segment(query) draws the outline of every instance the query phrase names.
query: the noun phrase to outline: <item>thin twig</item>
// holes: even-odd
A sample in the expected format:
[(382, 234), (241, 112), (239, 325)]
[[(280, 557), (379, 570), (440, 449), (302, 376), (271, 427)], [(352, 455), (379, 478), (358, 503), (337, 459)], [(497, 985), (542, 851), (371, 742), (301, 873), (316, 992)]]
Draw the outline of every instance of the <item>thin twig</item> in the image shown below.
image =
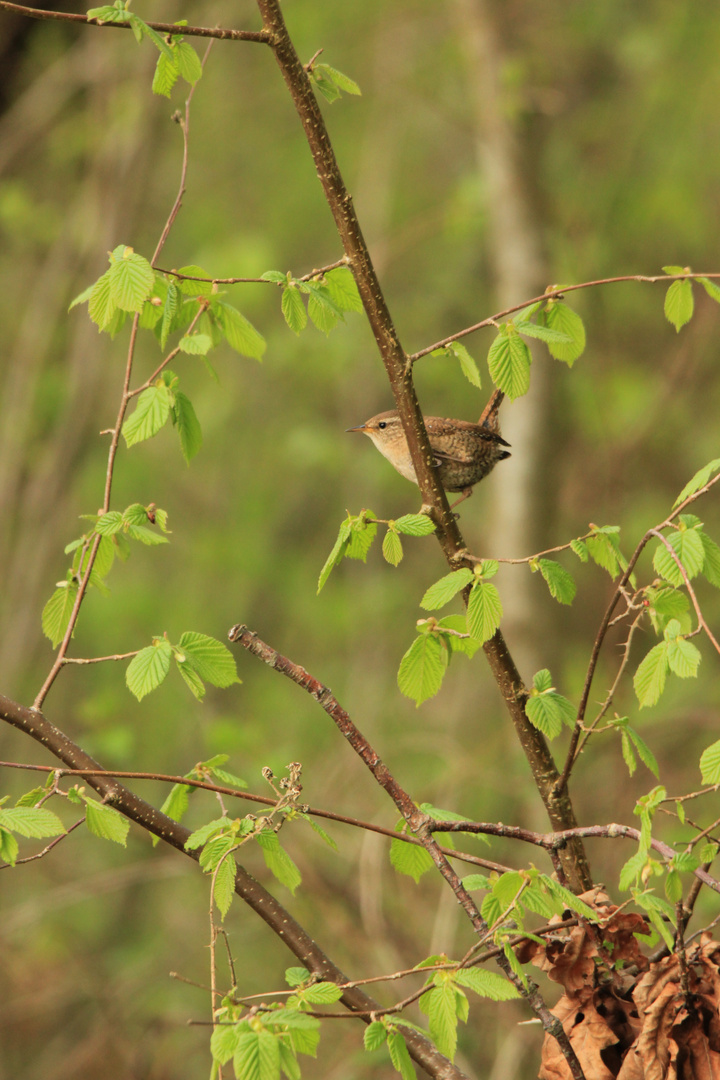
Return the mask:
[[(269, 36), (263, 31), (250, 31), (192, 26), (161, 22), (148, 22), (147, 25), (161, 33), (174, 35), (195, 36), (227, 40), (245, 41), (264, 44), (269, 44)], [(5, 10), (39, 20), (49, 20), (79, 23), (103, 28), (130, 29), (129, 23), (103, 22), (80, 14), (39, 9), (10, 2), (6, 0), (0, 0), (0, 11)]]

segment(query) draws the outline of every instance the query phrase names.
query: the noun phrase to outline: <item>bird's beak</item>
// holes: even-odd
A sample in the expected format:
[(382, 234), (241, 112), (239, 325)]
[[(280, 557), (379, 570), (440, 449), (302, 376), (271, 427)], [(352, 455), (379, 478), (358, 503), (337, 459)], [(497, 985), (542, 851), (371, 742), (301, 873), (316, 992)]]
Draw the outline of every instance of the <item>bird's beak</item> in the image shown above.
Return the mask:
[(365, 432), (366, 428), (365, 424), (359, 426), (346, 429), (346, 433), (349, 432), (358, 431)]

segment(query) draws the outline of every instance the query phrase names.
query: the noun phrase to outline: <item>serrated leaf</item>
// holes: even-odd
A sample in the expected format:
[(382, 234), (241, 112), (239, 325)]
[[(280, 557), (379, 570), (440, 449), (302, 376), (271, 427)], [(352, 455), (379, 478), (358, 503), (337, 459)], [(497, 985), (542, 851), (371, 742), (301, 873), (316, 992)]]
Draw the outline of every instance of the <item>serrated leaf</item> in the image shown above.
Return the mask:
[(342, 559), (346, 552), (350, 542), (351, 523), (347, 519), (341, 523), (338, 536), (332, 549), (321, 571), (318, 582), (317, 594), (319, 594), (326, 582), (332, 570)]
[(195, 50), (188, 42), (182, 41), (174, 43), (175, 61), (176, 65), (183, 79), (191, 85), (193, 85), (202, 77), (202, 64)]
[(388, 1029), (381, 1021), (375, 1020), (370, 1023), (366, 1028), (364, 1034), (364, 1049), (370, 1052), (377, 1049), (385, 1043), (388, 1035)]
[(435, 531), (436, 527), (433, 521), (426, 514), (407, 514), (395, 520), (394, 524), (400, 533), (417, 537), (429, 535)]
[(416, 702), (417, 706), (437, 693), (441, 687), (448, 661), (448, 650), (446, 644), (435, 636), (430, 634), (421, 634), (415, 640), (402, 658), (398, 673), (398, 686), (402, 693)]
[(12, 866), (16, 863), (19, 852), (19, 844), (15, 837), (9, 832), (0, 827), (0, 859), (4, 862)]
[(448, 350), (458, 359), (462, 373), (471, 384), (480, 389), (482, 385), (479, 371), (476, 362), (467, 349), (461, 342), (453, 342), (448, 346)]
[(377, 533), (377, 524), (373, 521), (369, 521), (362, 515), (350, 522), (350, 535), (348, 547), (345, 553), (348, 558), (360, 560), (365, 562), (368, 552)]
[(621, 891), (625, 891), (631, 887), (633, 883), (637, 880), (647, 864), (647, 855), (643, 851), (639, 851), (629, 858), (621, 869), (619, 877), (619, 887)]
[(572, 344), (571, 338), (563, 332), (544, 325), (527, 322), (521, 322), (516, 328), (517, 332), (525, 336), (540, 340), (547, 344), (566, 345)]
[(219, 818), (206, 823), (191, 833), (184, 845), (186, 850), (193, 850), (203, 847), (211, 837), (225, 829), (227, 825), (227, 818)]
[(390, 861), (395, 870), (404, 875), (412, 877), (417, 885), (422, 875), (433, 868), (434, 864), (430, 855), (424, 847), (394, 838), (390, 845)]
[(707, 581), (715, 587), (720, 588), (720, 546), (706, 534), (698, 529), (703, 546), (704, 552), (704, 559), (702, 572)]
[(685, 486), (673, 504), (673, 509), (687, 498), (694, 494), (706, 485), (710, 479), (720, 471), (720, 458), (716, 458), (695, 473), (691, 479)]
[(474, 891), (480, 889), (484, 890), (490, 888), (490, 881), (487, 876), (480, 874), (470, 874), (462, 879), (463, 887), (468, 891)]
[(161, 812), (175, 821), (180, 822), (187, 810), (189, 803), (189, 795), (194, 789), (186, 785), (174, 784), (161, 807)]
[[(452, 652), (461, 652), (470, 657), (474, 656), (477, 651), (481, 646), (481, 642), (470, 636), (461, 638), (454, 634), (450, 634), (445, 637)], [(449, 615), (438, 621), (438, 630), (448, 629), (455, 630), (463, 634), (468, 634), (467, 625), (467, 619), (465, 615)]]
[(123, 247), (121, 258), (115, 258), (114, 252), (109, 273), (110, 295), (116, 306), (125, 311), (132, 312), (140, 312), (144, 303), (152, 293), (156, 276), (148, 260), (128, 247)]
[(583, 563), (587, 563), (589, 558), (589, 552), (586, 543), (580, 539), (573, 539), (570, 543), (570, 548), (574, 553)]
[(537, 565), (543, 577), (547, 584), (552, 597), (562, 604), (571, 605), (576, 593), (576, 584), (571, 574), (556, 561), (542, 558), (537, 560)]
[(467, 613), (468, 630), (472, 637), (483, 643), (493, 637), (499, 626), (503, 611), (498, 590), (492, 582), (477, 580), (471, 590), (468, 602)]
[(598, 917), (591, 907), (563, 885), (543, 873), (539, 878), (540, 882), (549, 893), (565, 907), (591, 922), (598, 922)]
[(69, 582), (65, 585), (58, 587), (44, 606), (42, 614), (42, 626), (43, 632), (51, 641), (54, 648), (62, 641), (67, 630), (78, 590), (77, 582)]
[(529, 388), (531, 356), (528, 347), (517, 333), (509, 333), (506, 327), (502, 326), (499, 334), (491, 345), (487, 360), (491, 377), (498, 388), (504, 391), (512, 401), (525, 394)]
[(359, 85), (349, 77), (337, 69), (326, 64), (315, 64), (313, 69), (315, 73), (319, 72), (341, 90), (352, 95), (361, 96), (361, 91)]
[(474, 574), (469, 568), (465, 567), (449, 573), (429, 587), (424, 594), (419, 605), (426, 610), (435, 610), (445, 605), (458, 593), (474, 580)]
[(147, 546), (156, 546), (169, 543), (167, 538), (153, 531), (145, 526), (135, 525), (129, 525), (126, 530), (126, 534), (129, 538), (137, 540)]
[(145, 696), (160, 685), (167, 675), (169, 670), (172, 653), (169, 643), (163, 639), (157, 639), (154, 644), (143, 649), (131, 660), (128, 666), (125, 677), (128, 688), (139, 701)]
[(484, 970), (477, 967), (471, 968), (460, 968), (455, 974), (455, 978), (458, 984), (472, 990), (478, 995), (496, 1001), (512, 1000), (520, 996), (519, 992), (509, 980), (495, 972)]
[(68, 307), (68, 312), (78, 305), (89, 301), (91, 295), (96, 283), (92, 283), (77, 296), (73, 299)]
[(668, 872), (665, 883), (665, 893), (669, 901), (674, 904), (678, 903), (682, 899), (683, 891), (681, 878), (677, 870), (672, 869)]
[(173, 413), (177, 427), (184, 460), (189, 464), (191, 460), (198, 452), (202, 445), (202, 432), (193, 406), (190, 400), (184, 393), (176, 391)]
[(416, 1080), (416, 1073), (404, 1038), (400, 1032), (395, 1029), (388, 1032), (387, 1039), (388, 1048), (392, 1064), (396, 1071), (400, 1073), (402, 1080)]
[(553, 357), (572, 366), (576, 359), (583, 353), (586, 343), (586, 334), (583, 321), (579, 315), (562, 301), (549, 302), (544, 314), (546, 325), (565, 334), (570, 339), (570, 343), (548, 343), (549, 351)]
[(268, 868), (281, 884), (285, 885), (293, 895), (302, 880), (300, 872), (288, 853), (283, 849), (276, 833), (268, 830), (256, 834), (255, 838), (262, 850), (265, 861)]
[(667, 651), (667, 645), (664, 641), (652, 648), (638, 667), (633, 680), (634, 688), (641, 708), (656, 704), (663, 692), (668, 668)]
[(86, 823), (90, 831), (100, 838), (110, 840), (126, 847), (129, 828), (129, 821), (113, 808), (90, 799), (85, 800)]
[(308, 969), (303, 967), (291, 967), (285, 970), (285, 979), (290, 987), (295, 987), (300, 985), (311, 977)]
[(163, 307), (162, 316), (162, 320), (160, 326), (160, 337), (159, 337), (161, 348), (165, 349), (168, 337), (173, 327), (175, 318), (180, 308), (182, 302), (180, 289), (173, 281), (167, 284), (167, 291)]
[[(685, 570), (690, 580), (702, 570), (705, 557), (704, 545), (698, 531), (693, 528), (681, 528), (667, 537), (668, 542), (677, 555)], [(672, 555), (664, 544), (659, 542), (653, 557), (653, 566), (658, 574), (672, 585), (676, 587), (682, 585), (683, 579), (681, 571)]]
[(184, 354), (205, 356), (212, 347), (212, 339), (208, 334), (195, 332), (191, 334), (183, 336), (178, 343), (178, 347)]
[(717, 283), (705, 277), (694, 279), (703, 286), (707, 294), (714, 300), (720, 304), (720, 289), (717, 284)]
[(178, 661), (176, 656), (177, 669), (183, 680), (190, 690), (193, 695), (198, 701), (202, 701), (206, 692), (206, 688), (202, 680), (189, 661)]
[(123, 521), (122, 514), (118, 511), (109, 511), (99, 516), (94, 527), (94, 531), (104, 536), (109, 536), (119, 531), (123, 526)]
[[(15, 802), (15, 807), (32, 806), (36, 806), (39, 801), (45, 796), (47, 792), (45, 788), (41, 787), (37, 787), (22, 794)], [(52, 774), (47, 775), (52, 779)]]
[(110, 278), (110, 270), (107, 270), (91, 288), (88, 307), (88, 312), (91, 319), (102, 330), (108, 329), (117, 309), (117, 305), (111, 293)]
[(235, 862), (231, 855), (227, 855), (218, 866), (215, 875), (213, 896), (223, 921), (229, 910), (234, 896), (236, 875), (237, 870)]
[(14, 832), (26, 838), (44, 838), (64, 834), (66, 829), (59, 817), (51, 811), (42, 807), (28, 806), (0, 807), (0, 826), (6, 830)]
[[(324, 828), (308, 814), (302, 814), (301, 816), (324, 841), (335, 851), (339, 850), (338, 846), (334, 839), (330, 836)], [(248, 785), (244, 784), (242, 785), (245, 787)]]
[(457, 1024), (458, 1020), (455, 990), (450, 982), (444, 981), (422, 995), (418, 1002), (419, 1009), (427, 1015), (430, 1033), (439, 1051), (453, 1062), (457, 1044)]
[(552, 694), (543, 694), (535, 696), (530, 696), (526, 703), (525, 710), (530, 722), (550, 740), (554, 739), (562, 731), (563, 717)]
[(356, 283), (351, 271), (348, 267), (339, 267), (324, 274), (325, 283), (336, 306), (342, 311), (352, 311), (359, 312), (363, 310), (362, 301), (359, 294)]
[[(667, 659), (670, 670), (675, 674), (682, 678), (696, 677), (701, 655), (698, 649), (692, 642), (685, 639), (679, 634), (667, 638)], [(679, 632), (680, 627), (676, 620), (673, 620)]]
[(314, 1004), (331, 1004), (339, 1000), (343, 994), (343, 990), (335, 982), (324, 981), (313, 985), (307, 988), (303, 993), (303, 999), (309, 1003)]
[(327, 334), (343, 319), (342, 311), (335, 304), (327, 287), (313, 282), (305, 283), (308, 293), (308, 314), (312, 322), (318, 329)]
[(552, 677), (550, 671), (547, 669), (540, 669), (533, 677), (533, 687), (540, 693), (551, 690), (552, 686)]
[(613, 579), (619, 572), (618, 552), (609, 535), (598, 531), (586, 540), (586, 547), (589, 554), (595, 563), (608, 572)]
[(282, 292), (281, 305), (282, 313), (289, 328), (298, 334), (306, 327), (308, 319), (307, 313), (300, 293), (295, 285), (287, 285)]
[(664, 312), (667, 319), (675, 328), (677, 332), (692, 318), (694, 307), (694, 302), (691, 282), (687, 280), (679, 280), (671, 283), (666, 294), (664, 304)]
[(170, 399), (168, 389), (162, 382), (160, 385), (152, 386), (145, 390), (139, 395), (136, 408), (132, 415), (125, 420), (122, 428), (122, 432), (128, 448), (157, 434), (167, 421), (170, 415)]
[(631, 739), (640, 759), (647, 768), (658, 778), (659, 776), (659, 770), (657, 760), (647, 744), (637, 732), (633, 728), (627, 727), (627, 736)]
[(202, 679), (220, 688), (226, 688), (235, 683), (240, 683), (234, 656), (223, 643), (211, 637), (195, 632), (184, 632), (179, 640), (178, 647), (196, 670)]
[(710, 745), (702, 754), (700, 760), (700, 767), (702, 782), (706, 784), (715, 784), (720, 783), (720, 740)]
[(402, 543), (398, 534), (392, 528), (388, 528), (383, 539), (382, 550), (383, 556), (387, 562), (396, 567), (403, 558), (403, 552)]
[(179, 76), (179, 72), (174, 58), (169, 58), (163, 52), (158, 57), (152, 82), (152, 92), (157, 95), (165, 96), (169, 98), (172, 90)]

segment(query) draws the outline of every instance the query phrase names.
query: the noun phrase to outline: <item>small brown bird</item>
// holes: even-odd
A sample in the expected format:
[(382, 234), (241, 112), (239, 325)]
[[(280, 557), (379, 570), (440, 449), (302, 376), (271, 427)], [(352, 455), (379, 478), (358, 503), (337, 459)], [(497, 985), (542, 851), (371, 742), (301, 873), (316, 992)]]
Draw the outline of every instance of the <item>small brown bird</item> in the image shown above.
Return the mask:
[[(464, 493), (454, 506), (472, 493), (472, 487), (490, 473), (497, 462), (511, 455), (501, 448), (509, 445), (493, 427), (460, 420), (426, 416), (424, 420), (434, 457), (433, 464), (438, 470), (440, 482), (446, 491)], [(401, 420), (397, 411), (387, 411), (374, 416), (363, 425), (348, 430), (364, 432), (399, 473), (416, 484), (417, 479)]]

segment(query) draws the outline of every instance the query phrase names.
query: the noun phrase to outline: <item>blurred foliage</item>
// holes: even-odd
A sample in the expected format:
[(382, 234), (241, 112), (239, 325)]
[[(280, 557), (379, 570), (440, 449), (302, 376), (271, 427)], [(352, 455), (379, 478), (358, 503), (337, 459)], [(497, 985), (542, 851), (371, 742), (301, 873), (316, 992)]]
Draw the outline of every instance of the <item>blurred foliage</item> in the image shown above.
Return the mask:
[[(454, 668), (440, 695), (418, 710), (395, 689), (398, 662), (412, 640), (422, 591), (445, 571), (433, 538), (408, 540), (399, 570), (386, 565), (376, 544), (365, 565), (343, 561), (316, 599), (317, 577), (346, 511), (369, 506), (383, 519), (418, 510), (418, 495), (366, 442), (343, 432), (392, 402), (364, 317), (352, 314), (327, 338), (311, 326), (297, 338), (285, 325), (273, 285), (230, 286), (228, 295), (269, 341), (263, 365), (222, 350), (216, 386), (193, 356), (182, 359), (183, 384), (203, 425), (204, 447), (188, 469), (172, 432), (119, 454), (112, 505), (155, 502), (169, 511), (170, 545), (136, 551), (112, 572), (110, 597), (89, 596), (73, 646), (75, 656), (125, 652), (189, 629), (221, 638), (240, 620), (330, 686), (413, 795), (477, 818), (545, 827), (532, 784), (481, 656)], [(66, 565), (62, 549), (101, 501), (109, 427), (117, 409), (127, 331), (110, 345), (69, 301), (105, 269), (108, 250), (123, 242), (149, 257), (177, 190), (182, 147), (171, 114), (183, 97), (151, 98), (152, 51), (121, 32), (28, 21), (17, 34), (0, 123), (0, 352), (4, 419), (0, 442), (2, 691), (30, 701), (52, 662), (39, 613)], [(580, 5), (493, 0), (485, 5), (503, 44), (507, 115), (522, 143), (527, 183), (554, 282), (566, 283), (625, 273), (656, 273), (668, 262), (717, 271), (720, 10), (661, 1)], [(205, 1030), (185, 1027), (186, 1018), (207, 1019), (207, 993), (167, 979), (168, 970), (206, 984), (207, 884), (188, 861), (156, 851), (132, 829), (127, 853), (74, 833), (55, 854), (3, 877), (0, 1074), (24, 1080), (95, 1077), (112, 1060), (114, 1077), (196, 1077), (208, 1067)], [(304, 61), (322, 45), (323, 60), (357, 80), (364, 94), (322, 107), (405, 348), (419, 349), (496, 309), (485, 246), (489, 215), (475, 156), (472, 112), (451, 0), (347, 0), (337, 5), (288, 0), (284, 14)], [(554, 363), (545, 443), (537, 448), (544, 513), (539, 527), (548, 546), (584, 533), (588, 522), (622, 524), (625, 550), (664, 515), (690, 474), (718, 453), (717, 307), (698, 290), (696, 317), (678, 336), (662, 316), (662, 288), (624, 283), (573, 295), (588, 328), (588, 350), (571, 372)], [(201, 264), (216, 276), (257, 276), (271, 268), (304, 274), (342, 254), (299, 125), (271, 54), (258, 44), (215, 43), (192, 105), (187, 193), (161, 265)], [(314, 702), (249, 658), (238, 657), (243, 684), (196, 701), (177, 679), (138, 704), (127, 692), (120, 664), (65, 669), (46, 704), (47, 715), (109, 766), (185, 773), (197, 761), (222, 751), (253, 790), (266, 794), (259, 769), (302, 761), (307, 802), (391, 825), (395, 815)], [(306, 834), (282, 834), (306, 879), (290, 909), (353, 976), (371, 975), (470, 940), (440, 887), (393, 877), (384, 842), (333, 826), (339, 856)], [(675, 686), (638, 722), (672, 791), (698, 787), (697, 759), (717, 718), (718, 694), (709, 658), (697, 686)], [(575, 565), (579, 596), (572, 608), (556, 607), (538, 573), (531, 585), (548, 666), (565, 695), (575, 702), (610, 584), (597, 567)], [(630, 820), (635, 799), (654, 782), (643, 766), (627, 777), (615, 736), (594, 743), (578, 767), (573, 790), (579, 821)], [(479, 1006), (460, 1049), (478, 1075), (490, 1075), (494, 1059), (508, 1061), (504, 1075), (533, 1076), (540, 1035), (517, 1035), (520, 1007)], [(245, 992), (279, 986), (289, 955), (239, 903), (227, 923)], [(431, 413), (476, 419), (491, 389), (475, 392), (448, 360), (426, 358), (416, 368), (421, 403)], [(326, 1055), (303, 1075), (350, 1078), (390, 1074), (345, 1026), (325, 1035)], [(217, 1), (139, 10), (145, 16), (257, 29), (255, 6)], [(510, 481), (511, 459), (462, 506), (462, 526), (474, 550), (482, 550), (487, 488)], [(603, 840), (588, 850), (610, 882), (628, 852)], [(40, 750), (4, 730), (3, 758), (48, 762)], [(138, 349), (138, 371), (149, 374), (160, 359), (149, 340)], [(483, 332), (465, 341), (482, 368), (491, 337)], [(191, 825), (215, 813), (209, 795), (193, 799)], [(715, 536), (720, 519), (712, 498), (697, 511)], [(612, 680), (612, 643), (597, 680), (598, 694)], [(620, 713), (636, 709), (629, 680), (614, 705)], [(490, 858), (512, 863), (518, 852), (494, 842)], [(166, 793), (158, 784), (136, 785), (159, 805)], [(267, 879), (259, 853), (250, 855), (249, 870)], [(710, 621), (720, 608), (711, 594), (702, 598)], [(7, 770), (7, 791), (23, 791), (21, 779)], [(491, 1017), (497, 1043), (488, 1038), (482, 1019)]]

